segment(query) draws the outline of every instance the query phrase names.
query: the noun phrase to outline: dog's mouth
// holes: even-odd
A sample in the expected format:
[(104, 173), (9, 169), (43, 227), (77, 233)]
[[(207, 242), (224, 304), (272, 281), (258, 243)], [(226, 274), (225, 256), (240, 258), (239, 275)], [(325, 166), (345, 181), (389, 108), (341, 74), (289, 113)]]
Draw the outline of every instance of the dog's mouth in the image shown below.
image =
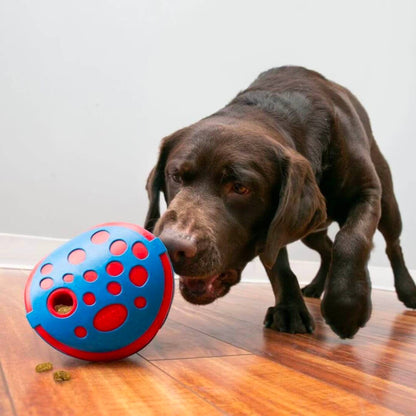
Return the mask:
[(202, 305), (211, 303), (216, 299), (223, 296), (229, 292), (231, 286), (237, 284), (240, 280), (241, 274), (241, 270), (233, 269), (217, 274), (201, 277), (193, 277), (180, 276), (179, 283), (179, 287), (183, 297), (191, 303)]

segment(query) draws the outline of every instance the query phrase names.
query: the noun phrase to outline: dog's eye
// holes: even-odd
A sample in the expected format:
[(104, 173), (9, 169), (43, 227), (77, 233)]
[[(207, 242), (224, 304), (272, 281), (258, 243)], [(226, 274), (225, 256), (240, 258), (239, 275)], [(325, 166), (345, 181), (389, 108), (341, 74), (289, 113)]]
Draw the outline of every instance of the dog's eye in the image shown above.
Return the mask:
[(169, 175), (173, 182), (174, 181), (176, 183), (182, 183), (182, 179), (181, 177), (178, 173), (174, 173)]
[(249, 189), (245, 186), (240, 183), (236, 183), (238, 182), (234, 183), (233, 182), (232, 191), (235, 193), (240, 195), (244, 195), (249, 193)]

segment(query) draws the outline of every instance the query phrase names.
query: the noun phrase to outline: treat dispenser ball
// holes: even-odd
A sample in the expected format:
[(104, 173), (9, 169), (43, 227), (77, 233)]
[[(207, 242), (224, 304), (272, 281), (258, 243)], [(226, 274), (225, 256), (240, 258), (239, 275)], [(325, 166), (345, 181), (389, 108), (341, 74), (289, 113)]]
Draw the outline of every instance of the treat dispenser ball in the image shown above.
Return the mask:
[(174, 286), (172, 267), (165, 247), (161, 241), (149, 232), (136, 225), (124, 223), (108, 223), (96, 227), (67, 242), (37, 264), (29, 276), (25, 289), (25, 306), (29, 323), (44, 340), (61, 352), (81, 359), (93, 361), (106, 361), (120, 359), (138, 351), (150, 342), (164, 323), (170, 308), (173, 296)]

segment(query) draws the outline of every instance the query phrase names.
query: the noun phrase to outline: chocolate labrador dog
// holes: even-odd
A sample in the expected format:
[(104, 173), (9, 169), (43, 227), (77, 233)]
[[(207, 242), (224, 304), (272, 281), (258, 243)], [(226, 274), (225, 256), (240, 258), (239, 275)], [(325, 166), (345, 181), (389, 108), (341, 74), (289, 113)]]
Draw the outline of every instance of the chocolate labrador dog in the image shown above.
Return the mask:
[[(398, 298), (408, 307), (416, 309), (416, 287), (405, 265), (399, 241), (402, 226), (389, 168), (374, 139), (367, 113), (355, 96), (346, 89), (315, 72), (299, 67), (288, 66), (265, 71), (245, 90), (241, 92), (227, 105), (216, 113), (174, 133), (163, 140), (158, 161), (148, 178), (147, 187), (150, 203), (145, 227), (160, 237), (167, 247), (175, 270), (180, 277), (180, 290), (185, 299), (196, 304), (207, 304), (224, 295), (238, 282), (245, 265), (259, 255), (270, 279), (276, 301), (266, 312), (265, 325), (277, 330), (293, 333), (313, 332), (314, 322), (306, 307), (295, 275), (290, 269), (286, 247), (290, 243), (299, 239), (320, 254), (322, 261), (317, 276), (303, 290), (303, 295), (318, 298), (324, 292), (320, 309), (326, 321), (341, 338), (351, 338), (369, 319), (371, 312), (370, 283), (367, 264), (372, 246), (372, 237), (378, 227), (387, 242), (386, 251), (392, 265)], [(335, 220), (341, 227), (333, 242), (327, 235), (327, 228)], [(162, 191), (167, 203), (167, 209), (160, 218), (159, 197)]]

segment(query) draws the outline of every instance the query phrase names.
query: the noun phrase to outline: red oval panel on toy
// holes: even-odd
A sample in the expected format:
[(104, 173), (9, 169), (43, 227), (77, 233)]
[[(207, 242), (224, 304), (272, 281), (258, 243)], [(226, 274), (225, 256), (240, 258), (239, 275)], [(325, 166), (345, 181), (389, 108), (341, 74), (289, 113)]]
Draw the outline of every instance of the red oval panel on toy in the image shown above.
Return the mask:
[(104, 361), (120, 359), (137, 352), (151, 341), (163, 324), (167, 316), (173, 299), (174, 283), (172, 267), (164, 244), (151, 233), (136, 225), (125, 223), (110, 223), (97, 226), (64, 244), (40, 262), (31, 273), (25, 286), (25, 306), (29, 323), (44, 340), (63, 353), (79, 358), (92, 361)]

